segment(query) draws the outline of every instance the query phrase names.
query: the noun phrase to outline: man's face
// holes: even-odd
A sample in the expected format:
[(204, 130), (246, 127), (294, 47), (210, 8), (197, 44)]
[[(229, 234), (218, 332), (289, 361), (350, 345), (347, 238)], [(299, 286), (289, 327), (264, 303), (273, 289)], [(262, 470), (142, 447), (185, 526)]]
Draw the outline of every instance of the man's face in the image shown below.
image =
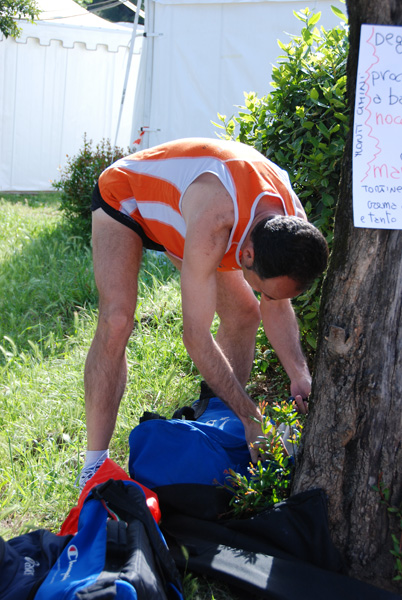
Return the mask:
[(253, 271), (244, 267), (243, 269), (244, 278), (256, 292), (261, 293), (261, 297), (268, 301), (292, 298), (300, 294), (300, 289), (294, 280), (286, 276), (282, 276), (266, 279), (262, 279)]

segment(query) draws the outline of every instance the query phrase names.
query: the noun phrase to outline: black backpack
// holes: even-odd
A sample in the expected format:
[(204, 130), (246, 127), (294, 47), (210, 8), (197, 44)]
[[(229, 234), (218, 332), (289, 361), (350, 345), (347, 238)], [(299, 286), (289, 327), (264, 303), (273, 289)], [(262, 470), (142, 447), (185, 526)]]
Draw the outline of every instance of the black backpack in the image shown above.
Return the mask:
[(113, 599), (130, 600), (183, 600), (182, 588), (179, 574), (160, 530), (146, 504), (144, 492), (135, 482), (112, 479), (93, 488), (85, 501), (80, 514), (77, 533), (63, 552), (35, 596), (35, 600), (109, 600)]
[(135, 482), (110, 479), (92, 489), (81, 509), (77, 535), (57, 536), (47, 531), (39, 530), (5, 543), (2, 539), (0, 562), (0, 600), (183, 600), (181, 580), (164, 538), (147, 505), (143, 490)]

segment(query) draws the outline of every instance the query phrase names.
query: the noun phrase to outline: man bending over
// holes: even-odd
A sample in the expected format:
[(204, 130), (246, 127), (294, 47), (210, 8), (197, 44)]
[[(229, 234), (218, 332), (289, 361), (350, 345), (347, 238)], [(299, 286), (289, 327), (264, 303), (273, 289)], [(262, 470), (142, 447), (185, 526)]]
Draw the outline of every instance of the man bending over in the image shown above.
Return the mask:
[[(137, 283), (143, 248), (164, 251), (180, 270), (183, 320), (183, 340), (190, 357), (209, 386), (234, 412), (242, 421), (253, 462), (257, 461), (258, 445), (252, 445), (261, 434), (261, 413), (245, 391), (254, 358), (256, 332), (262, 319), (265, 332), (290, 378), (290, 390), (301, 412), (307, 412), (305, 400), (310, 394), (311, 376), (300, 346), (298, 326), (290, 300), (308, 287), (325, 270), (329, 250), (324, 238), (308, 221), (300, 202), (291, 187), (287, 174), (251, 147), (237, 142), (190, 138), (167, 143), (120, 159), (103, 172), (94, 193), (93, 208), (93, 254), (95, 278), (99, 294), (99, 317), (97, 329), (87, 358), (85, 371), (86, 411), (88, 453), (80, 479), (81, 488), (106, 458), (127, 378), (126, 346), (133, 327), (137, 296)], [(209, 331), (216, 311), (221, 320), (215, 339)], [(253, 290), (261, 295), (259, 302)]]

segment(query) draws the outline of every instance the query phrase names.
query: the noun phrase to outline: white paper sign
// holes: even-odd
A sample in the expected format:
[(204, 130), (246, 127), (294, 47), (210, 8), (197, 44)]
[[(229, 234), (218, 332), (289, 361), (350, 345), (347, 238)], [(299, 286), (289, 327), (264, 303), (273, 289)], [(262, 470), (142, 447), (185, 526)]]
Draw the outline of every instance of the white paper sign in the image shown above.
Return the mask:
[(353, 207), (355, 227), (383, 229), (402, 229), (402, 26), (365, 25), (361, 26), (361, 35), (356, 90), (355, 115), (353, 137)]

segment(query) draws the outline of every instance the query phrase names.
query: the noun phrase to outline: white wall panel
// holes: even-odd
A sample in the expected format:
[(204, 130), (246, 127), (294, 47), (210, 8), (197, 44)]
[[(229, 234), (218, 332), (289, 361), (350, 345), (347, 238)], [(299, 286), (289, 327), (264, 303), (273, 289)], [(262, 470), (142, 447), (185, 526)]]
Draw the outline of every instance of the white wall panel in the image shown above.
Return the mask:
[[(59, 167), (66, 165), (67, 155), (75, 155), (82, 146), (84, 133), (96, 144), (104, 138), (110, 138), (114, 144), (128, 55), (128, 48), (131, 37), (131, 28), (118, 27), (118, 31), (110, 31), (106, 28), (75, 27), (71, 25), (58, 25), (53, 23), (23, 24), (23, 35), (18, 40), (2, 38), (0, 45), (0, 191), (35, 191), (52, 189), (51, 181), (59, 179)], [(135, 46), (117, 144), (125, 148), (131, 144), (132, 114), (135, 90), (140, 58), (141, 38)]]

